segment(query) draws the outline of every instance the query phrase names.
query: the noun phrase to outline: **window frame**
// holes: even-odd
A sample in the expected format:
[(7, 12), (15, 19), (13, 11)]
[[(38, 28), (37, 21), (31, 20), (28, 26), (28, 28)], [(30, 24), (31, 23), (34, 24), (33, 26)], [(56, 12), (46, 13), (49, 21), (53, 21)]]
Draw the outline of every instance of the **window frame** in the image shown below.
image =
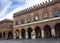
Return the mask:
[[(49, 10), (47, 8), (43, 10), (45, 11), (41, 12), (44, 13), (42, 15), (43, 19), (49, 19), (50, 18), (49, 15)], [(47, 14), (47, 17), (44, 17), (44, 14)]]
[(53, 15), (54, 19), (55, 17), (54, 11), (57, 10), (58, 10), (58, 14), (59, 12), (58, 17), (60, 16), (60, 11), (57, 7), (55, 10), (54, 8)]
[(24, 21), (26, 20), (22, 19), (21, 20), (21, 24), (22, 24), (26, 23)]
[[(35, 15), (34, 17), (34, 21), (39, 21), (39, 15)], [(36, 17), (38, 17), (38, 20), (36, 20)]]
[[(43, 13), (43, 19), (49, 19), (49, 13), (47, 12), (48, 13)], [(47, 14), (47, 17), (44, 17), (44, 14)]]
[(17, 20), (15, 25), (18, 25), (18, 21)]
[[(29, 17), (27, 17), (27, 23), (30, 23), (31, 21), (31, 18)], [(28, 20), (29, 18), (30, 20), (30, 21)]]

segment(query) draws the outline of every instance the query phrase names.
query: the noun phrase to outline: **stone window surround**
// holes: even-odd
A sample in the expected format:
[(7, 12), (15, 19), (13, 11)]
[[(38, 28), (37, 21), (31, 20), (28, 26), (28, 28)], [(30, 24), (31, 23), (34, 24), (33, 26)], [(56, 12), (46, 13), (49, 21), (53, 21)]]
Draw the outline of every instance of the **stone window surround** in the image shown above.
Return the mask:
[[(35, 15), (34, 17), (34, 21), (37, 21), (39, 20), (39, 16), (40, 15)], [(37, 20), (37, 19), (38, 19), (38, 20)]]
[(52, 9), (53, 14), (52, 12), (53, 18), (55, 18), (54, 13), (54, 12), (56, 9), (59, 10), (59, 17), (60, 15), (60, 8), (58, 7), (56, 7)]
[[(42, 17), (43, 17), (42, 20), (45, 20), (46, 19), (49, 18), (49, 14), (48, 9), (45, 9), (43, 12)], [(59, 8), (56, 7), (51, 10), (53, 10), (52, 15), (55, 9), (59, 9)], [(47, 18), (44, 18), (44, 15), (43, 14), (47, 14)], [(25, 22), (25, 19), (23, 24), (27, 24)], [(59, 10), (59, 14), (60, 14), (60, 10)], [(32, 12), (32, 14), (33, 14), (33, 13)], [(36, 15), (35, 14), (35, 16), (36, 16)], [(53, 16), (54, 18), (54, 15)], [(38, 17), (38, 19), (39, 19), (39, 18)], [(30, 20), (30, 22), (31, 22), (31, 21)], [(22, 25), (22, 24), (21, 23), (21, 25)], [(60, 15), (59, 15), (59, 16), (60, 16)]]
[[(53, 17), (55, 17), (54, 12), (56, 9), (54, 9), (53, 13)], [(57, 15), (60, 16), (60, 13)], [(60, 12), (58, 8), (57, 10)]]

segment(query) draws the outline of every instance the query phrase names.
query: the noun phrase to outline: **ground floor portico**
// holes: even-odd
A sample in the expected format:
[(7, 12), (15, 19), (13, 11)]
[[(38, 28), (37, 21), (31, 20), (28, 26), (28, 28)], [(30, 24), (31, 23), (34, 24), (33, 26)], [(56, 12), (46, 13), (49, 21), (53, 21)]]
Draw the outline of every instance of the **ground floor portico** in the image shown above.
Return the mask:
[(50, 21), (42, 22), (37, 22), (33, 23), (35, 22), (32, 23), (24, 24), (16, 26), (14, 26), (13, 34), (13, 38), (16, 39), (35, 39), (48, 38), (60, 38), (60, 20), (54, 20)]
[(60, 38), (60, 20), (51, 20), (53, 21), (48, 21), (44, 22), (46, 21), (42, 22), (37, 22), (33, 23), (35, 22), (26, 24), (19, 25), (14, 27), (13, 30), (2, 30), (1, 28), (0, 33), (0, 39), (36, 39), (49, 38)]
[(7, 32), (7, 30), (5, 31), (1, 30), (3, 31), (0, 30), (0, 39), (13, 39), (13, 32), (8, 30)]

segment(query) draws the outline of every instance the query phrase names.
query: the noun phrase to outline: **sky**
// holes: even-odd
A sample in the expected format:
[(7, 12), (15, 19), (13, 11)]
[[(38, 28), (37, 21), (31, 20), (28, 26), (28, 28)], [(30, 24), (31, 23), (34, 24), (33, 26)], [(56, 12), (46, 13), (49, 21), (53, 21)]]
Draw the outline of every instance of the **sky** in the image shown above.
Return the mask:
[(13, 14), (22, 10), (26, 8), (30, 7), (34, 5), (38, 5), (36, 4), (41, 3), (49, 0), (0, 0), (0, 21), (4, 19), (13, 19)]

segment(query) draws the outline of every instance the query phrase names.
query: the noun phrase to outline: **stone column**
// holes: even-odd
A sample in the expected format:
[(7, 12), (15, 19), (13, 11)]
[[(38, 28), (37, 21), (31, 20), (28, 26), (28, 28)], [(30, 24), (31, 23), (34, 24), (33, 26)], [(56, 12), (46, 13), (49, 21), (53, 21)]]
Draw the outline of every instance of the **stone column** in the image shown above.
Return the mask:
[(42, 28), (41, 31), (42, 38), (44, 38), (44, 30)]
[(28, 32), (26, 30), (26, 39), (28, 39)]
[(19, 38), (21, 39), (22, 38), (21, 33), (20, 31), (20, 35)]
[(16, 39), (16, 36), (14, 32), (14, 37), (12, 38)]
[(51, 29), (52, 37), (55, 37), (55, 29)]
[(34, 39), (35, 39), (36, 35), (35, 36), (35, 32), (34, 30), (31, 34), (31, 38)]
[(6, 32), (5, 37), (6, 41), (8, 38), (8, 34)]

